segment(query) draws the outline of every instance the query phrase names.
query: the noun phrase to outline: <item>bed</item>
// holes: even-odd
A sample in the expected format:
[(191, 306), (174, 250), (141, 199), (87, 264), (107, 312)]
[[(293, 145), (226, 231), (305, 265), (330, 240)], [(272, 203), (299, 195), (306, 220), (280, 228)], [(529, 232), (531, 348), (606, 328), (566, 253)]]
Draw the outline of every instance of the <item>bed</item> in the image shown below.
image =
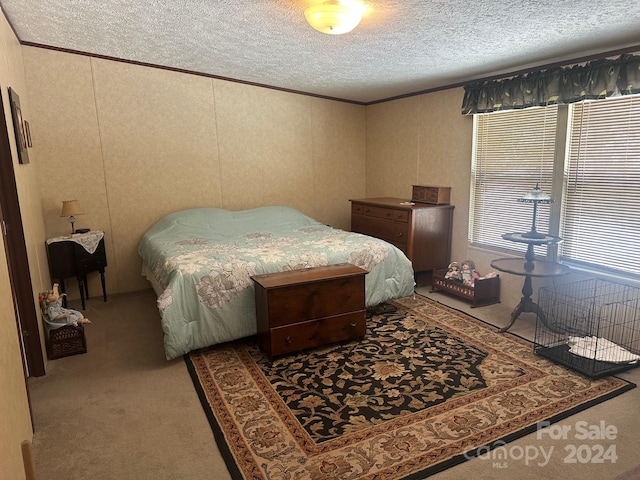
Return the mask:
[(239, 211), (232, 211), (214, 208), (198, 208), (176, 212), (163, 217), (146, 232), (139, 243), (138, 252), (143, 262), (143, 273), (150, 282), (158, 296), (157, 304), (161, 317), (166, 358), (172, 359), (196, 349), (256, 334), (255, 302), (252, 275), (348, 262), (368, 270), (365, 279), (366, 304), (371, 307), (389, 299), (412, 295), (415, 289), (412, 264), (403, 253), (391, 244), (375, 238), (329, 227), (291, 208), (282, 206), (271, 206)]

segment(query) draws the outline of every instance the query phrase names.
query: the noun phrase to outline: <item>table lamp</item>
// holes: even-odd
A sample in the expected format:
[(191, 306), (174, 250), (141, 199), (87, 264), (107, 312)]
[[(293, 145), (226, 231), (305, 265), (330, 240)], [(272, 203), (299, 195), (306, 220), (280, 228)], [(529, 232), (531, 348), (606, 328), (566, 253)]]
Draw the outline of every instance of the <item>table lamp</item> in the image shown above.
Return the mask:
[(537, 204), (550, 204), (555, 202), (549, 195), (545, 193), (539, 188), (539, 184), (537, 183), (534, 189), (533, 189), (522, 197), (517, 200), (520, 202), (529, 203), (533, 203), (533, 216), (531, 230), (532, 231), (522, 234), (522, 237), (533, 239), (542, 239), (547, 238), (545, 234), (536, 232)]
[(61, 203), (63, 203), (61, 212), (59, 217), (68, 217), (71, 224), (72, 230), (72, 234), (75, 233), (74, 222), (75, 224), (75, 216), (78, 215), (85, 214), (80, 207), (77, 200), (66, 200)]

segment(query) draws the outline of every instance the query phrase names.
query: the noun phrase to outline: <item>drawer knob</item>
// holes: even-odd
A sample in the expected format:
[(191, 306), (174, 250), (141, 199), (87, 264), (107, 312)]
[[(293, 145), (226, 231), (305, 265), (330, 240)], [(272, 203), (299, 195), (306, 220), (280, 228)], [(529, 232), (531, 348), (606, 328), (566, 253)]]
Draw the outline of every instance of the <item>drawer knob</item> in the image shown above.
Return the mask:
[(288, 336), (286, 338), (286, 342), (287, 344), (291, 344), (292, 343), (291, 338), (292, 337)]
[(350, 326), (352, 327), (356, 327), (357, 325), (357, 323), (353, 322), (355, 323), (351, 323)]
[(396, 235), (398, 237), (402, 237), (402, 232), (397, 232)]
[(388, 217), (392, 216), (391, 215), (391, 212), (387, 212), (386, 215)]

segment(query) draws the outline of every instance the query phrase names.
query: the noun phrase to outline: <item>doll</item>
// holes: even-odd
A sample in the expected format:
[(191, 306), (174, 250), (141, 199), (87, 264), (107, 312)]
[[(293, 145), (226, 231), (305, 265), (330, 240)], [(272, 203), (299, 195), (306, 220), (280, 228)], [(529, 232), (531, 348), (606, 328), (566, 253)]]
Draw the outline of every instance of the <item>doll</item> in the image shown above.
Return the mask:
[(461, 281), (462, 279), (461, 273), (459, 269), (459, 265), (458, 262), (451, 262), (448, 267), (448, 270), (445, 275), (445, 278), (448, 279)]
[(57, 329), (66, 325), (74, 325), (91, 323), (89, 319), (85, 318), (83, 314), (79, 311), (65, 308), (62, 305), (62, 297), (67, 294), (60, 294), (58, 284), (54, 283), (52, 289), (44, 292), (39, 295), (40, 304), (46, 325), (49, 330)]
[(465, 285), (474, 286), (475, 280), (481, 276), (476, 271), (474, 262), (470, 260), (465, 260), (461, 265), (461, 274), (462, 280)]

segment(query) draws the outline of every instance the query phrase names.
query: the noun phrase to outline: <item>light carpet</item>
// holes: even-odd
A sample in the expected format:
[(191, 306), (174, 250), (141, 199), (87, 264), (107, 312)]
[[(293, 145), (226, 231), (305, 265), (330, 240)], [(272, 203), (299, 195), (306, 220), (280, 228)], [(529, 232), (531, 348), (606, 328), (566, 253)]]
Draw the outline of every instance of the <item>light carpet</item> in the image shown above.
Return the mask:
[(508, 334), (499, 334), (497, 329), (467, 315), (417, 295), (388, 302), (368, 311), (367, 334), (363, 341), (346, 342), (279, 358), (271, 363), (259, 350), (254, 338), (199, 350), (184, 357), (230, 474), (236, 479), (419, 479), (479, 455), (538, 429), (543, 421), (555, 422), (636, 386), (615, 376), (592, 380), (535, 355), (531, 343)]

